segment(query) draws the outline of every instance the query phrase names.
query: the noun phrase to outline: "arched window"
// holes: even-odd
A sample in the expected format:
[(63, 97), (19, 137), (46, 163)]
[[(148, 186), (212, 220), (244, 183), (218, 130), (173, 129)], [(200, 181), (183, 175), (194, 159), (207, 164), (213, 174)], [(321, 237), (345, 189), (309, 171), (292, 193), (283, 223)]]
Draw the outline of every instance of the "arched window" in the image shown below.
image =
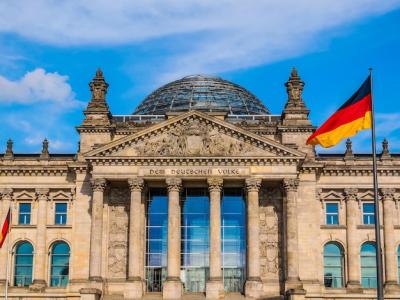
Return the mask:
[(51, 251), (51, 266), (50, 285), (58, 287), (64, 287), (68, 284), (69, 276), (69, 266), (70, 248), (68, 244), (64, 242), (60, 241), (53, 244)]
[(361, 284), (363, 288), (377, 288), (376, 267), (376, 248), (375, 243), (367, 242), (362, 245), (360, 253), (361, 257)]
[(16, 246), (15, 253), (15, 258), (14, 281), (14, 286), (29, 286), (32, 282), (33, 258), (33, 246), (28, 242), (21, 242)]
[(328, 242), (324, 247), (324, 283), (325, 287), (338, 288), (343, 287), (343, 276), (344, 256), (343, 251), (341, 246), (333, 242)]
[(398, 281), (400, 284), (400, 246), (399, 244), (397, 251), (397, 255), (398, 271)]

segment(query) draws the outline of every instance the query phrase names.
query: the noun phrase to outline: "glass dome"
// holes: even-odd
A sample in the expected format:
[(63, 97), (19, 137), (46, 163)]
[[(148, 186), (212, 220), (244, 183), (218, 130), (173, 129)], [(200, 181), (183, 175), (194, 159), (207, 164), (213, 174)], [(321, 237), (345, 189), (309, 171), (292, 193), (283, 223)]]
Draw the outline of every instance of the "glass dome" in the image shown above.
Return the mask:
[(192, 110), (196, 110), (208, 112), (225, 112), (236, 115), (261, 115), (270, 114), (270, 112), (258, 98), (244, 88), (238, 85), (218, 77), (199, 75), (192, 75), (172, 82), (165, 85), (154, 91), (142, 101), (136, 109), (133, 114), (138, 115), (163, 115), (169, 112), (176, 112)]

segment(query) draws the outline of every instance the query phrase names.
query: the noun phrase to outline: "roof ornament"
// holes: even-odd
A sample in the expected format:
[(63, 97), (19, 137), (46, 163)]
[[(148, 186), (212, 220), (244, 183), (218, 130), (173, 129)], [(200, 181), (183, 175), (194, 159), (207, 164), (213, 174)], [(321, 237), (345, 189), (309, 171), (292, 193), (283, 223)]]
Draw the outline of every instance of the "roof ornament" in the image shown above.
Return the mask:
[(10, 137), (10, 140), (9, 138), (7, 142), (6, 151), (4, 157), (6, 159), (12, 159), (14, 158), (13, 147), (13, 141)]
[(294, 109), (306, 109), (306, 108), (305, 104), (302, 98), (302, 94), (304, 87), (305, 83), (301, 79), (295, 67), (293, 67), (290, 76), (288, 80), (285, 84), (288, 96), (288, 100), (285, 107), (285, 110), (289, 108)]
[(346, 149), (344, 157), (346, 159), (354, 159), (354, 156), (352, 148), (352, 141), (349, 139), (347, 139), (346, 142)]
[(389, 149), (389, 144), (387, 139), (385, 137), (382, 143), (382, 148), (381, 159), (387, 159), (391, 157)]
[(45, 138), (42, 145), (42, 151), (40, 157), (40, 158), (44, 159), (48, 159), (50, 157), (49, 152), (49, 143), (47, 139), (48, 138)]

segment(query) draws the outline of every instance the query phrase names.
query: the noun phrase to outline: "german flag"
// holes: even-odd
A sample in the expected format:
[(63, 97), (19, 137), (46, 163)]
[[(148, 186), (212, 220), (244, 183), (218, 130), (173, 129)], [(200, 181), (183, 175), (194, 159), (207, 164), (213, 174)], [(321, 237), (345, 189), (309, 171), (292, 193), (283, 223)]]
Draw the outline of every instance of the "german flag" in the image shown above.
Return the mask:
[(10, 208), (7, 215), (6, 219), (4, 221), (1, 232), (0, 233), (0, 248), (1, 248), (4, 242), (9, 231), (10, 226), (11, 222), (11, 208)]
[(308, 138), (307, 144), (314, 145), (318, 144), (326, 148), (331, 147), (339, 143), (342, 139), (354, 136), (358, 131), (371, 128), (372, 124), (372, 108), (371, 85), (371, 76), (369, 76), (361, 86), (354, 94), (351, 98), (346, 101), (331, 117)]

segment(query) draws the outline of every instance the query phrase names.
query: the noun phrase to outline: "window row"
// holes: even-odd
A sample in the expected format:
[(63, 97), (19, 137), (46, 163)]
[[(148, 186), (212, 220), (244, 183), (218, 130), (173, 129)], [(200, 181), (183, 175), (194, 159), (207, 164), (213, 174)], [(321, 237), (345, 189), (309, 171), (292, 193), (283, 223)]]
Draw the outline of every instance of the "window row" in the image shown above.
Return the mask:
[[(344, 286), (344, 268), (345, 264), (344, 259), (344, 252), (342, 246), (334, 242), (329, 242), (324, 247), (324, 283), (325, 287), (340, 288)], [(360, 251), (361, 285), (364, 288), (377, 288), (376, 265), (376, 247), (374, 242), (367, 242), (362, 245)], [(398, 270), (398, 277), (400, 283), (400, 245), (397, 250)]]
[[(339, 203), (332, 202), (329, 202), (325, 203), (325, 221), (327, 225), (338, 225), (339, 223)], [(375, 217), (374, 213), (375, 207), (374, 203), (370, 202), (366, 203), (362, 203), (362, 223), (365, 225), (371, 225), (375, 224)]]
[[(69, 278), (69, 268), (70, 248), (68, 244), (62, 241), (58, 241), (52, 244), (50, 255), (50, 286), (55, 287), (64, 287), (68, 284)], [(34, 253), (32, 244), (26, 241), (24, 241), (17, 244), (15, 248), (14, 262), (13, 285), (16, 286), (28, 286), (32, 284), (33, 274), (33, 269)]]
[[(55, 203), (54, 224), (59, 225), (66, 225), (67, 223), (67, 216), (68, 204), (64, 202), (57, 202), (59, 203)], [(23, 225), (27, 225), (31, 224), (31, 207), (32, 209), (31, 203), (19, 203), (18, 216), (18, 224)]]

